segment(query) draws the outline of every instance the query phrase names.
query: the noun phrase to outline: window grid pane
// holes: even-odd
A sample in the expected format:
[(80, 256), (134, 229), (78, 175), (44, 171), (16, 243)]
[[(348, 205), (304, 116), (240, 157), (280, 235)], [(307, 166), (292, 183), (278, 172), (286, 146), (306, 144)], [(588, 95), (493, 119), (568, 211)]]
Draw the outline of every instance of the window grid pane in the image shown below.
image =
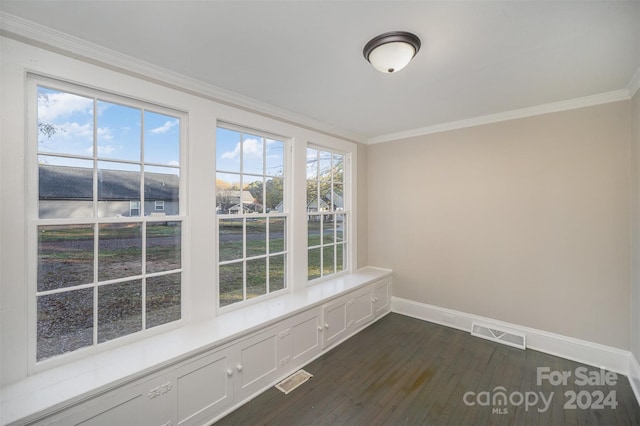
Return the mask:
[(307, 147), (307, 217), (308, 271), (307, 275), (309, 281), (347, 270), (347, 231), (348, 213), (345, 208), (344, 198), (345, 190), (344, 169), (345, 155), (317, 148)]
[(285, 196), (286, 179), (285, 142), (256, 132), (218, 126), (216, 134), (216, 213), (218, 224), (218, 238), (219, 306), (224, 307), (267, 295), (286, 288), (286, 242), (287, 212)]
[[(117, 101), (101, 99), (99, 95), (80, 95), (49, 87), (37, 86), (38, 182), (37, 258), (38, 264), (36, 289), (37, 331), (36, 362), (142, 331), (145, 320), (148, 328), (180, 320), (182, 236), (179, 204), (181, 131), (180, 118), (146, 110), (142, 103), (108, 95)], [(170, 221), (159, 222), (156, 216), (173, 216)], [(91, 89), (77, 88), (79, 92), (93, 93)], [(77, 223), (68, 223), (73, 218), (82, 219)], [(100, 222), (107, 217), (109, 223)]]

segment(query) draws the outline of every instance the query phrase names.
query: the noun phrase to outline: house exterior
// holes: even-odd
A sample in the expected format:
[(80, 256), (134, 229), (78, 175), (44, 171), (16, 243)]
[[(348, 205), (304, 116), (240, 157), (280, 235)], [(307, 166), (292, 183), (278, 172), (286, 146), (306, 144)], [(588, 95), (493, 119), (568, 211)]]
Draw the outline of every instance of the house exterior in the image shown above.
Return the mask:
[(307, 203), (307, 213), (317, 213), (329, 211), (337, 211), (344, 210), (344, 200), (342, 196), (338, 194), (334, 191), (331, 191), (330, 194), (326, 194), (321, 196), (319, 201), (317, 197)]
[[(41, 164), (39, 168), (39, 218), (93, 217), (93, 169), (87, 168)], [(104, 169), (97, 172), (97, 191), (98, 215), (102, 217), (133, 217), (142, 215), (140, 190), (141, 172)], [(144, 176), (144, 215), (177, 215), (179, 200), (179, 175), (146, 172)]]
[(246, 213), (258, 210), (254, 197), (249, 190), (221, 190), (217, 195), (217, 199), (216, 212), (219, 214), (237, 214)]

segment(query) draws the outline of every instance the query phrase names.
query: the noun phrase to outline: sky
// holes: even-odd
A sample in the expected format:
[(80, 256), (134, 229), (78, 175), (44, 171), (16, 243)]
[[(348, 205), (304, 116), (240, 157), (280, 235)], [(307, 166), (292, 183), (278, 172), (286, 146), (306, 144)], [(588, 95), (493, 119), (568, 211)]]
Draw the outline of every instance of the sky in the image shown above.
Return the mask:
[[(177, 173), (180, 159), (180, 123), (177, 117), (131, 107), (50, 89), (38, 86), (38, 123), (54, 126), (55, 132), (49, 137), (39, 132), (39, 154), (67, 154), (75, 157), (91, 159), (94, 154), (94, 127), (98, 159), (115, 161), (101, 161), (98, 167), (120, 170), (139, 169), (139, 166), (123, 163), (122, 160), (148, 163), (152, 163), (155, 167), (145, 167), (146, 171)], [(92, 167), (92, 163), (86, 160), (57, 157), (41, 156), (40, 161), (52, 164)], [(94, 106), (97, 116), (94, 123)], [(141, 147), (144, 139), (144, 154)], [(144, 123), (144, 131), (140, 132)]]
[[(240, 173), (261, 176), (284, 176), (284, 142), (259, 136), (218, 127), (216, 135), (216, 169), (220, 172), (217, 176), (224, 176), (223, 180), (233, 182), (228, 179), (238, 179), (232, 175)], [(246, 177), (245, 183), (250, 179)]]

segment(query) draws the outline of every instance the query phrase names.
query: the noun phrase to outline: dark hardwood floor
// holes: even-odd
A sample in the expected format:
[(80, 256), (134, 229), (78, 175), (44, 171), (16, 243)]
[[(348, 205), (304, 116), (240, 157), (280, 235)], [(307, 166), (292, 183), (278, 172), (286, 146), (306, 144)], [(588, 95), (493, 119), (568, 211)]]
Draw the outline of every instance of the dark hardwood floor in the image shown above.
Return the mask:
[[(640, 425), (640, 409), (626, 377), (621, 375), (604, 375), (599, 369), (528, 349), (524, 351), (474, 337), (468, 333), (392, 313), (377, 322), (305, 367), (314, 377), (287, 395), (273, 387), (219, 421), (215, 425), (384, 425)], [(561, 374), (570, 374), (562, 384)]]

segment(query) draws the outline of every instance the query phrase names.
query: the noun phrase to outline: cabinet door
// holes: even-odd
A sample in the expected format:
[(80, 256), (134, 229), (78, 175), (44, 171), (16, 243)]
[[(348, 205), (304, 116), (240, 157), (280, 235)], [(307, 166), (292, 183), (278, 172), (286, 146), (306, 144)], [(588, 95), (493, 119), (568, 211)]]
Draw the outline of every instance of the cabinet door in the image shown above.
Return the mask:
[(390, 307), (391, 289), (391, 278), (386, 278), (379, 283), (376, 283), (374, 286), (373, 303), (374, 301), (374, 314), (376, 318), (388, 311)]
[(234, 373), (232, 361), (233, 357), (233, 349), (224, 349), (206, 355), (196, 360), (178, 367), (171, 374), (175, 379), (177, 391), (177, 424), (184, 425), (201, 424), (214, 417), (233, 402), (233, 389), (234, 385), (233, 378)]
[(323, 330), (321, 319), (322, 312), (320, 308), (316, 308), (293, 317), (291, 322), (292, 352), (292, 363), (296, 366), (301, 366), (321, 352), (322, 348), (320, 336)]
[(347, 332), (347, 298), (341, 298), (333, 302), (323, 306), (323, 315), (322, 317), (324, 322), (323, 341), (323, 349), (345, 337)]
[(348, 319), (347, 325), (349, 329), (356, 329), (361, 327), (373, 319), (373, 305), (372, 288), (365, 288), (354, 293), (351, 297), (347, 305)]
[(236, 361), (235, 368), (237, 377), (236, 381), (237, 387), (236, 401), (240, 401), (269, 385), (277, 379), (278, 361), (279, 333), (286, 330), (286, 326), (281, 329), (272, 328), (259, 333), (234, 345), (236, 348)]

